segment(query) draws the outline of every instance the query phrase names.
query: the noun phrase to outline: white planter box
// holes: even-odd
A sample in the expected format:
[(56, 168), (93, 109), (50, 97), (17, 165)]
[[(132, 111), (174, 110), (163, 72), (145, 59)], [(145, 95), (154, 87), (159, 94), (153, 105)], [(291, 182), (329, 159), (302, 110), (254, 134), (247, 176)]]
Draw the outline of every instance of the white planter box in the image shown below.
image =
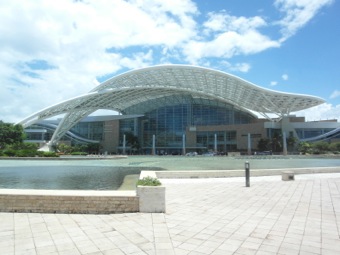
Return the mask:
[(143, 213), (165, 213), (166, 209), (165, 196), (165, 187), (163, 186), (137, 186), (137, 196), (139, 196), (139, 211)]

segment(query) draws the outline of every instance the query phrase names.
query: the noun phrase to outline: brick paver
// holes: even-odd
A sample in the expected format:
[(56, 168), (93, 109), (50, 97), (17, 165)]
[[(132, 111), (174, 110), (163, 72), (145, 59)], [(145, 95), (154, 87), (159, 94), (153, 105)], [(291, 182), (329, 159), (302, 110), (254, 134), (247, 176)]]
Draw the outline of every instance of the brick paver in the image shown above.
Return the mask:
[(0, 213), (0, 254), (31, 254), (62, 255), (87, 254), (91, 255), (148, 254), (188, 254), (192, 255), (205, 254), (258, 254), (340, 254), (340, 174), (296, 175), (296, 181), (283, 182), (279, 176), (251, 178), (251, 187), (245, 188), (244, 178), (198, 179), (162, 180), (166, 187), (167, 209), (166, 214), (150, 214), (138, 213), (103, 215), (19, 213)]

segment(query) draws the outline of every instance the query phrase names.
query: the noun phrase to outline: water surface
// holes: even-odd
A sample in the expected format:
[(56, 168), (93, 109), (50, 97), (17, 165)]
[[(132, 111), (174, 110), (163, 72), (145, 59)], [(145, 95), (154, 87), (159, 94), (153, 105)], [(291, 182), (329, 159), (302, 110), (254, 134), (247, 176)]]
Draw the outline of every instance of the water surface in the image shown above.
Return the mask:
[(125, 176), (132, 175), (137, 175), (143, 170), (169, 170), (173, 171), (186, 170), (230, 170), (243, 169), (246, 161), (250, 163), (250, 169), (273, 169), (292, 168), (327, 167), (335, 167), (340, 166), (340, 158), (318, 158), (295, 156), (253, 156), (249, 157), (245, 156), (241, 157), (211, 157), (197, 156), (193, 157), (175, 156), (130, 156), (124, 159), (78, 160), (0, 160), (0, 188), (25, 189), (55, 189), (78, 190), (117, 190), (122, 184)]

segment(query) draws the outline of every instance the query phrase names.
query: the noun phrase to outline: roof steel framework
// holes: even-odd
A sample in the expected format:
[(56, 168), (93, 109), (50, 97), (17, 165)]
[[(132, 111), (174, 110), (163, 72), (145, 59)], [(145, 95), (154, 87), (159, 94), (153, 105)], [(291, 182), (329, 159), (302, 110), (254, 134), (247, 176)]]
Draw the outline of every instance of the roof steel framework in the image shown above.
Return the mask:
[[(206, 68), (194, 66), (180, 65), (161, 65), (130, 71), (112, 78), (104, 82), (92, 90), (87, 94), (76, 97), (44, 109), (30, 116), (19, 123), (26, 127), (38, 121), (58, 115), (67, 113), (54, 133), (51, 141), (57, 141), (73, 126), (84, 117), (99, 109), (105, 109), (117, 111), (124, 114), (129, 113), (141, 114), (148, 110), (161, 106), (164, 102), (163, 98), (168, 97), (179, 102), (186, 96), (216, 101), (221, 103), (230, 104), (237, 108), (247, 112), (252, 111), (258, 112), (264, 116), (268, 114), (275, 114), (281, 117), (287, 115), (291, 112), (299, 111), (324, 103), (323, 99), (313, 96), (280, 92), (262, 88), (240, 78), (227, 73)], [(129, 112), (133, 109), (138, 109), (139, 112)]]

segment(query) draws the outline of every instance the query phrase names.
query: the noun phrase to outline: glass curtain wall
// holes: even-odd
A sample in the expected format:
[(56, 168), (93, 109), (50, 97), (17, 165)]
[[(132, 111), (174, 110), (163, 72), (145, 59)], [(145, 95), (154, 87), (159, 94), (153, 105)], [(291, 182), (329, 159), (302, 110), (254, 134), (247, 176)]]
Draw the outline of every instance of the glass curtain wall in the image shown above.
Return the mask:
[(103, 130), (104, 122), (100, 121), (96, 121), (98, 122), (78, 122), (70, 131), (82, 137), (93, 140), (101, 141), (103, 138)]
[[(146, 154), (151, 153), (153, 134), (156, 138), (156, 148), (162, 150), (166, 150), (167, 153), (177, 152), (182, 149), (182, 138), (186, 131), (186, 128), (192, 126), (215, 126), (220, 125), (243, 124), (250, 123), (254, 117), (247, 113), (237, 110), (231, 105), (218, 106), (212, 105), (192, 103), (166, 106), (157, 109), (146, 113), (140, 121), (141, 131), (140, 135), (142, 148)], [(236, 149), (236, 131), (228, 132), (212, 132), (205, 133), (198, 133), (196, 138), (197, 142), (197, 148), (207, 147), (207, 149), (214, 149), (214, 134), (218, 135), (217, 149), (223, 152)]]
[[(237, 147), (236, 136), (236, 131), (218, 131), (216, 132), (210, 131), (208, 132), (197, 132), (196, 139), (197, 143), (197, 147), (200, 147), (205, 148), (206, 151), (214, 151), (215, 147), (215, 135), (216, 133), (217, 151), (217, 152), (222, 153), (224, 153), (228, 151), (235, 151)], [(199, 153), (201, 152), (200, 150)]]

